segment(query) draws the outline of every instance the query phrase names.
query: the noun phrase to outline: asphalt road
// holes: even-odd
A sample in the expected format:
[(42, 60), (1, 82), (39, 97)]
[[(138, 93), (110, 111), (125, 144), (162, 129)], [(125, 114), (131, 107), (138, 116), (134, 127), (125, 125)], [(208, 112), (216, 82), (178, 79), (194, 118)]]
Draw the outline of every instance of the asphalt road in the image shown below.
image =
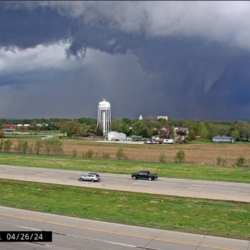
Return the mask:
[(185, 233), (176, 232), (164, 230), (139, 227), (120, 224), (103, 222), (76, 218), (56, 215), (4, 207), (0, 206), (0, 231), (53, 231), (52, 242), (34, 243), (5, 243), (0, 241), (0, 250), (13, 250), (17, 249), (22, 250), (38, 250), (45, 249), (62, 250), (71, 249), (78, 250), (82, 249), (87, 250), (123, 250), (127, 249), (168, 250), (250, 250), (250, 241), (216, 237), (211, 236)]
[(87, 172), (51, 169), (27, 167), (12, 166), (6, 165), (0, 165), (0, 178), (28, 181), (48, 183), (74, 186), (87, 187), (105, 189), (135, 192), (157, 194), (195, 198), (202, 198), (218, 200), (237, 201), (246, 202), (250, 203), (250, 184), (208, 181), (189, 180), (185, 179), (163, 178), (159, 177), (157, 181), (139, 180), (133, 180), (130, 175), (106, 174), (101, 174), (101, 182), (95, 183), (78, 181), (78, 176)]

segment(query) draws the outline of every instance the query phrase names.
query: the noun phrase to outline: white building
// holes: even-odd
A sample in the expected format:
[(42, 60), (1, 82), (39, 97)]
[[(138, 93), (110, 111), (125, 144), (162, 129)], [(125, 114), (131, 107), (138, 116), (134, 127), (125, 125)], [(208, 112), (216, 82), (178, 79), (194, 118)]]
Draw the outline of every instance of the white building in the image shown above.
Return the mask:
[(141, 116), (140, 114), (139, 120), (143, 120), (142, 114)]
[(109, 141), (113, 141), (117, 139), (120, 141), (126, 140), (126, 134), (122, 133), (119, 133), (115, 131), (111, 131), (113, 132), (109, 132), (108, 135), (108, 139)]
[(164, 120), (168, 121), (168, 116), (157, 116), (157, 120), (160, 119), (166, 119)]
[(110, 103), (105, 100), (107, 99), (103, 99), (102, 103), (101, 101), (100, 103), (99, 101), (98, 110), (97, 127), (102, 130), (104, 135), (105, 135), (110, 131), (111, 115), (111, 107)]

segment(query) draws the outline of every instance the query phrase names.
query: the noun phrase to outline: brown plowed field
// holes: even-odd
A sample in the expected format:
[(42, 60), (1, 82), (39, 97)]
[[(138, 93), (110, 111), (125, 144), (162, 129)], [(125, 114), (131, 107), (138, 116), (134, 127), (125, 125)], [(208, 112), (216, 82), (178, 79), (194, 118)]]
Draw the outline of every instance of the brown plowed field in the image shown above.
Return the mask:
[[(64, 155), (71, 156), (74, 149), (77, 151), (77, 156), (81, 157), (83, 152), (85, 152), (90, 149), (94, 151), (94, 158), (101, 157), (103, 153), (109, 153), (111, 159), (116, 157), (116, 152), (119, 147), (122, 147), (127, 159), (131, 160), (150, 161), (154, 161), (159, 162), (159, 158), (162, 153), (164, 153), (166, 157), (166, 162), (173, 162), (173, 158), (175, 157), (177, 151), (181, 149), (184, 150), (186, 157), (186, 162), (189, 163), (210, 165), (216, 164), (216, 160), (218, 156), (227, 159), (227, 165), (232, 165), (239, 156), (244, 156), (247, 161), (247, 165), (250, 165), (250, 144), (217, 144), (207, 143), (193, 144), (189, 144), (161, 145), (138, 145), (124, 144), (106, 143), (96, 142), (74, 141), (63, 141), (63, 145)], [(34, 144), (35, 140), (25, 140), (29, 142), (29, 145)], [(14, 138), (12, 142), (16, 141)]]

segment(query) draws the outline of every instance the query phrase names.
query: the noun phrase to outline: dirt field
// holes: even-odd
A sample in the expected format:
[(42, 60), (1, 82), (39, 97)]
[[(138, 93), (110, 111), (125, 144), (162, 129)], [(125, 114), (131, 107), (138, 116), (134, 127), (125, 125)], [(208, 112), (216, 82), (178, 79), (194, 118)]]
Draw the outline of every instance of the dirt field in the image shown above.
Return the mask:
[[(109, 153), (111, 159), (116, 157), (115, 155), (118, 148), (122, 146), (127, 159), (133, 160), (148, 161), (155, 161), (159, 162), (159, 157), (164, 152), (167, 162), (173, 162), (173, 158), (175, 157), (177, 151), (181, 149), (185, 151), (186, 158), (185, 162), (197, 164), (212, 165), (216, 164), (216, 160), (218, 156), (227, 159), (227, 165), (231, 165), (234, 164), (236, 158), (240, 156), (244, 156), (247, 161), (247, 165), (250, 165), (250, 144), (213, 144), (209, 143), (191, 144), (186, 144), (182, 145), (178, 144), (172, 145), (132, 145), (124, 144), (102, 143), (95, 142), (75, 141), (63, 141), (63, 149), (65, 155), (71, 156), (74, 149), (77, 151), (77, 157), (82, 157), (82, 153), (90, 149), (94, 151), (94, 158), (101, 158), (103, 153)], [(34, 144), (35, 140), (25, 140), (29, 142), (29, 145)], [(17, 142), (13, 138), (13, 142)]]

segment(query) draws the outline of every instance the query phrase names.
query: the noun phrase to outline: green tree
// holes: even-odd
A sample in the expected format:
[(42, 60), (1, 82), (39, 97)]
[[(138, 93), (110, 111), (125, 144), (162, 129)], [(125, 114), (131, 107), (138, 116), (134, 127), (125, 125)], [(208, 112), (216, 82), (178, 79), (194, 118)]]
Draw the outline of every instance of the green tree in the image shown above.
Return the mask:
[(240, 135), (238, 131), (236, 130), (235, 130), (231, 132), (231, 137), (236, 141), (240, 139)]
[(218, 125), (212, 123), (208, 123), (208, 138), (211, 139), (215, 136), (219, 135)]
[(81, 134), (83, 135), (90, 131), (88, 130), (90, 129), (88, 125), (84, 124), (80, 124), (79, 122), (73, 121), (68, 121), (61, 126), (61, 131), (65, 133), (66, 131), (67, 135), (67, 136), (71, 137), (74, 134)]
[(122, 120), (118, 119), (114, 120), (114, 118), (111, 122), (111, 130), (114, 131), (121, 132), (119, 133), (123, 132), (123, 124)]
[(189, 139), (192, 140), (196, 140), (196, 132), (194, 130), (190, 130), (188, 134)]
[(198, 124), (190, 124), (188, 127), (189, 131), (193, 130), (193, 132), (194, 130), (197, 135), (199, 129), (198, 127)]
[(132, 124), (133, 132), (136, 135), (140, 135), (144, 137), (148, 137), (148, 131), (144, 121), (143, 120), (139, 120)]
[(125, 118), (121, 119), (112, 119), (111, 124), (111, 129), (112, 131), (116, 131), (121, 133), (125, 133), (126, 135), (130, 135), (131, 131), (130, 132), (131, 120), (128, 118)]
[(161, 118), (157, 120), (157, 124), (160, 126), (158, 127), (167, 126), (167, 122), (166, 119)]
[(50, 130), (51, 131), (56, 129), (56, 127), (54, 123), (48, 123), (47, 130)]
[(230, 126), (222, 124), (218, 126), (218, 134), (222, 136), (225, 135), (227, 136), (230, 135), (229, 129), (230, 131)]
[(168, 122), (169, 126), (172, 126), (177, 127), (178, 125), (178, 121), (176, 120), (169, 120)]
[(131, 124), (131, 119), (127, 118), (123, 118), (122, 120), (123, 124), (126, 124), (130, 126)]
[(246, 122), (242, 121), (238, 121), (235, 126), (235, 131), (236, 129), (239, 133), (240, 137), (241, 140), (245, 139), (249, 139), (250, 135), (250, 124)]
[(175, 139), (175, 133), (174, 126), (171, 126), (170, 129), (169, 138), (174, 139)]
[(201, 122), (199, 126), (199, 134), (202, 138), (202, 139), (206, 140), (208, 138), (209, 134), (208, 130), (204, 122)]
[(92, 118), (86, 118), (82, 117), (84, 118), (75, 119), (75, 121), (79, 122), (81, 124), (85, 124), (91, 127), (95, 127), (97, 123), (97, 120)]

